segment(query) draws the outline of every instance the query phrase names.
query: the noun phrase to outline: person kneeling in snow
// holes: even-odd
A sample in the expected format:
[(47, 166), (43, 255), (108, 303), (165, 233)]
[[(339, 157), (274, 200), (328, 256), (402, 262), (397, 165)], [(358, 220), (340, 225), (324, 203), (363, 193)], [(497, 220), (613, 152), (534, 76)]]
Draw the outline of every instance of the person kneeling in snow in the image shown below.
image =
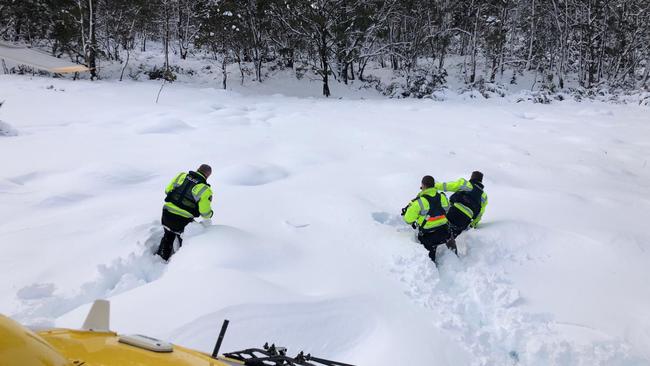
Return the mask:
[(213, 216), (213, 212), (211, 208), (212, 192), (210, 186), (207, 182), (207, 178), (211, 175), (212, 170), (209, 165), (203, 164), (194, 172), (180, 173), (175, 177), (165, 189), (166, 197), (161, 220), (164, 230), (164, 234), (156, 254), (166, 261), (173, 255), (173, 248), (176, 237), (179, 243), (179, 247), (183, 245), (181, 235), (188, 224), (194, 220), (194, 218), (200, 216), (208, 220)]
[(447, 213), (451, 231), (454, 238), (469, 227), (476, 228), (482, 217), (485, 211), (488, 201), (487, 195), (484, 191), (483, 181), (483, 173), (474, 170), (468, 182), (464, 177), (452, 182), (436, 183), (435, 188), (442, 191), (449, 192), (456, 192), (450, 197), (451, 205)]
[(429, 252), (429, 257), (436, 264), (436, 250), (439, 245), (446, 244), (448, 248), (456, 252), (456, 247), (455, 242), (451, 236), (448, 220), (446, 214), (449, 207), (449, 202), (445, 194), (436, 190), (434, 178), (427, 175), (422, 178), (421, 185), (421, 192), (407, 206), (402, 209), (402, 214), (405, 222), (413, 227), (418, 229), (418, 239)]

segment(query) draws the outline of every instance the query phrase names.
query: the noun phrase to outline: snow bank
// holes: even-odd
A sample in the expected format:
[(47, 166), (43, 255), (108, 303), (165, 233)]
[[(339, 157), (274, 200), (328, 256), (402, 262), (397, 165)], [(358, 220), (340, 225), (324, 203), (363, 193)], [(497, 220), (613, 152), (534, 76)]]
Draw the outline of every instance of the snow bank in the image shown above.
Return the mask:
[(276, 165), (263, 163), (261, 164), (248, 164), (225, 167), (216, 174), (221, 180), (232, 185), (251, 186), (263, 185), (286, 178), (290, 174), (284, 169)]
[[(372, 299), (348, 299), (344, 298), (313, 302), (273, 304), (248, 304), (229, 307), (217, 312), (205, 315), (173, 331), (170, 338), (179, 344), (186, 344), (199, 349), (208, 350), (214, 346), (215, 330), (219, 329), (223, 319), (229, 319), (233, 325), (229, 330), (228, 336), (230, 344), (256, 344), (261, 345), (271, 339), (278, 344), (302, 345), (307, 353), (333, 355), (344, 353), (340, 350), (350, 350), (365, 344), (367, 339), (372, 339), (381, 321), (376, 318), (377, 314), (368, 313), (366, 310), (371, 303)], [(295, 354), (300, 350), (294, 349)]]
[(18, 134), (17, 130), (16, 130), (9, 124), (0, 120), (0, 137), (17, 136)]
[(180, 119), (172, 118), (165, 118), (159, 120), (147, 122), (144, 123), (140, 126), (136, 127), (135, 132), (142, 134), (167, 134), (165, 133), (173, 134), (187, 130), (192, 128), (192, 127)]

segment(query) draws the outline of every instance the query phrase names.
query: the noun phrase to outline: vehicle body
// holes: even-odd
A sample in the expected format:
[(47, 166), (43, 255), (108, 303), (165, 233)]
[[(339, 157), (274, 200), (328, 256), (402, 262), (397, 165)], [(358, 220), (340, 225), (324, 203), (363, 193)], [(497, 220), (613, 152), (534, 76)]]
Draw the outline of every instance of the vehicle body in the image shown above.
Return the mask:
[(353, 366), (345, 364), (312, 357), (301, 352), (294, 358), (286, 356), (286, 348), (265, 345), (263, 349), (250, 349), (219, 355), (219, 349), (229, 322), (225, 321), (212, 355), (141, 335), (121, 335), (110, 330), (109, 325), (110, 303), (104, 300), (96, 300), (80, 330), (61, 328), (32, 330), (7, 317), (0, 314), (0, 366), (224, 366), (247, 365), (306, 365)]

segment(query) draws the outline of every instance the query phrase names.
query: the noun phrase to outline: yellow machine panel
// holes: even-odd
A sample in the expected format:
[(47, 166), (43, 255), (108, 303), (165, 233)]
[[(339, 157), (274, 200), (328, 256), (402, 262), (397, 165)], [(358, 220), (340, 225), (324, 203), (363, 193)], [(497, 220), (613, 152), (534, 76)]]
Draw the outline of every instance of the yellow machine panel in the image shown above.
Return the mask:
[(89, 366), (227, 366), (231, 364), (214, 359), (203, 353), (175, 345), (172, 352), (156, 352), (119, 342), (118, 334), (111, 332), (98, 332), (63, 329), (58, 329), (39, 332), (40, 336), (70, 360), (79, 364), (83, 362)]
[(229, 321), (225, 319), (213, 352), (214, 358), (208, 354), (176, 345), (144, 335), (120, 335), (110, 330), (109, 318), (110, 304), (105, 300), (96, 300), (86, 318), (82, 330), (62, 329), (51, 329), (34, 332), (11, 319), (0, 314), (0, 366), (214, 366), (275, 365), (296, 364), (310, 366), (354, 366), (319, 358), (301, 352), (293, 358), (287, 356), (286, 348), (266, 344), (261, 348), (250, 348), (239, 351), (225, 353), (218, 357), (220, 347), (226, 331)]
[(0, 315), (0, 365), (5, 366), (71, 366), (72, 364), (55, 349), (44, 340), (33, 332), (14, 321), (6, 316)]

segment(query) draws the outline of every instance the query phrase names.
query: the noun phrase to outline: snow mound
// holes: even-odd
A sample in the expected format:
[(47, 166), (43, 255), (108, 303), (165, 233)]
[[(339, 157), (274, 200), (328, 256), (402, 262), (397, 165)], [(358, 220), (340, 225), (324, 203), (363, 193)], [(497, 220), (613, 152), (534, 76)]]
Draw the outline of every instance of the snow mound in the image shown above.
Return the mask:
[(12, 182), (8, 179), (2, 179), (4, 180), (0, 180), (0, 193), (8, 193), (14, 189), (16, 188), (16, 184)]
[(134, 185), (146, 182), (157, 176), (154, 173), (137, 168), (125, 167), (115, 167), (110, 169), (103, 169), (100, 171), (95, 171), (89, 174), (95, 177), (97, 181), (108, 185), (120, 186), (127, 185)]
[(223, 346), (224, 349), (246, 348), (255, 345), (259, 346), (267, 342), (288, 347), (290, 354), (297, 353), (301, 350), (321, 357), (338, 358), (356, 347), (370, 337), (377, 327), (378, 320), (375, 315), (367, 311), (368, 300), (361, 298), (345, 298), (322, 301), (275, 304), (249, 304), (232, 306), (201, 317), (171, 332), (171, 340), (176, 343), (190, 346), (209, 353), (214, 346), (215, 330), (219, 329), (224, 319), (228, 319), (232, 322)]
[(597, 108), (592, 108), (588, 109), (584, 109), (580, 110), (576, 113), (579, 116), (613, 116), (614, 112), (613, 111), (609, 109)]
[(195, 270), (207, 269), (212, 267), (245, 271), (253, 271), (260, 268), (269, 270), (282, 265), (287, 256), (298, 258), (296, 251), (278, 244), (270, 245), (265, 238), (258, 237), (242, 230), (227, 225), (213, 225), (206, 227), (199, 224), (192, 224), (187, 227), (183, 248), (175, 255), (172, 263), (174, 267), (191, 267)]
[(2, 137), (17, 136), (18, 134), (17, 130), (16, 130), (9, 124), (0, 120), (0, 137)]
[(43, 284), (39, 283), (24, 287), (17, 292), (17, 298), (23, 300), (31, 300), (44, 298), (52, 296), (56, 288), (54, 284), (50, 283), (45, 283)]
[(182, 120), (177, 118), (167, 118), (159, 120), (144, 123), (136, 128), (135, 131), (140, 134), (171, 134), (180, 132), (192, 129), (192, 127)]
[(535, 113), (525, 112), (520, 112), (518, 113), (513, 113), (516, 117), (527, 120), (534, 120), (539, 118), (539, 115)]
[(42, 201), (39, 205), (41, 207), (54, 208), (63, 206), (67, 206), (76, 204), (86, 200), (92, 197), (91, 195), (82, 194), (74, 193), (66, 193), (68, 194), (55, 195), (47, 198)]
[(131, 253), (125, 258), (114, 259), (110, 264), (97, 266), (97, 277), (83, 284), (75, 294), (58, 293), (55, 285), (51, 283), (37, 283), (26, 286), (18, 290), (16, 296), (20, 303), (20, 310), (12, 317), (29, 325), (38, 326), (53, 326), (56, 318), (73, 310), (84, 304), (91, 303), (96, 299), (114, 296), (153, 281), (161, 277), (165, 269), (165, 265), (160, 258), (152, 255), (154, 250), (162, 235), (158, 230), (151, 230), (152, 235), (147, 239), (140, 253)]
[(223, 110), (223, 111), (213, 113), (215, 117), (211, 116), (210, 120), (216, 121), (218, 125), (229, 127), (242, 127), (251, 125), (251, 121), (247, 117), (238, 115), (224, 115), (224, 113), (241, 113), (238, 111)]
[(271, 164), (261, 163), (263, 164), (244, 164), (227, 167), (217, 173), (219, 179), (231, 185), (246, 186), (255, 186), (267, 184), (276, 181), (286, 178), (290, 175), (284, 168)]
[(36, 171), (28, 173), (24, 174), (23, 174), (13, 177), (6, 179), (13, 183), (19, 185), (23, 185), (32, 181), (37, 180), (46, 176), (47, 176), (47, 174), (42, 172)]

